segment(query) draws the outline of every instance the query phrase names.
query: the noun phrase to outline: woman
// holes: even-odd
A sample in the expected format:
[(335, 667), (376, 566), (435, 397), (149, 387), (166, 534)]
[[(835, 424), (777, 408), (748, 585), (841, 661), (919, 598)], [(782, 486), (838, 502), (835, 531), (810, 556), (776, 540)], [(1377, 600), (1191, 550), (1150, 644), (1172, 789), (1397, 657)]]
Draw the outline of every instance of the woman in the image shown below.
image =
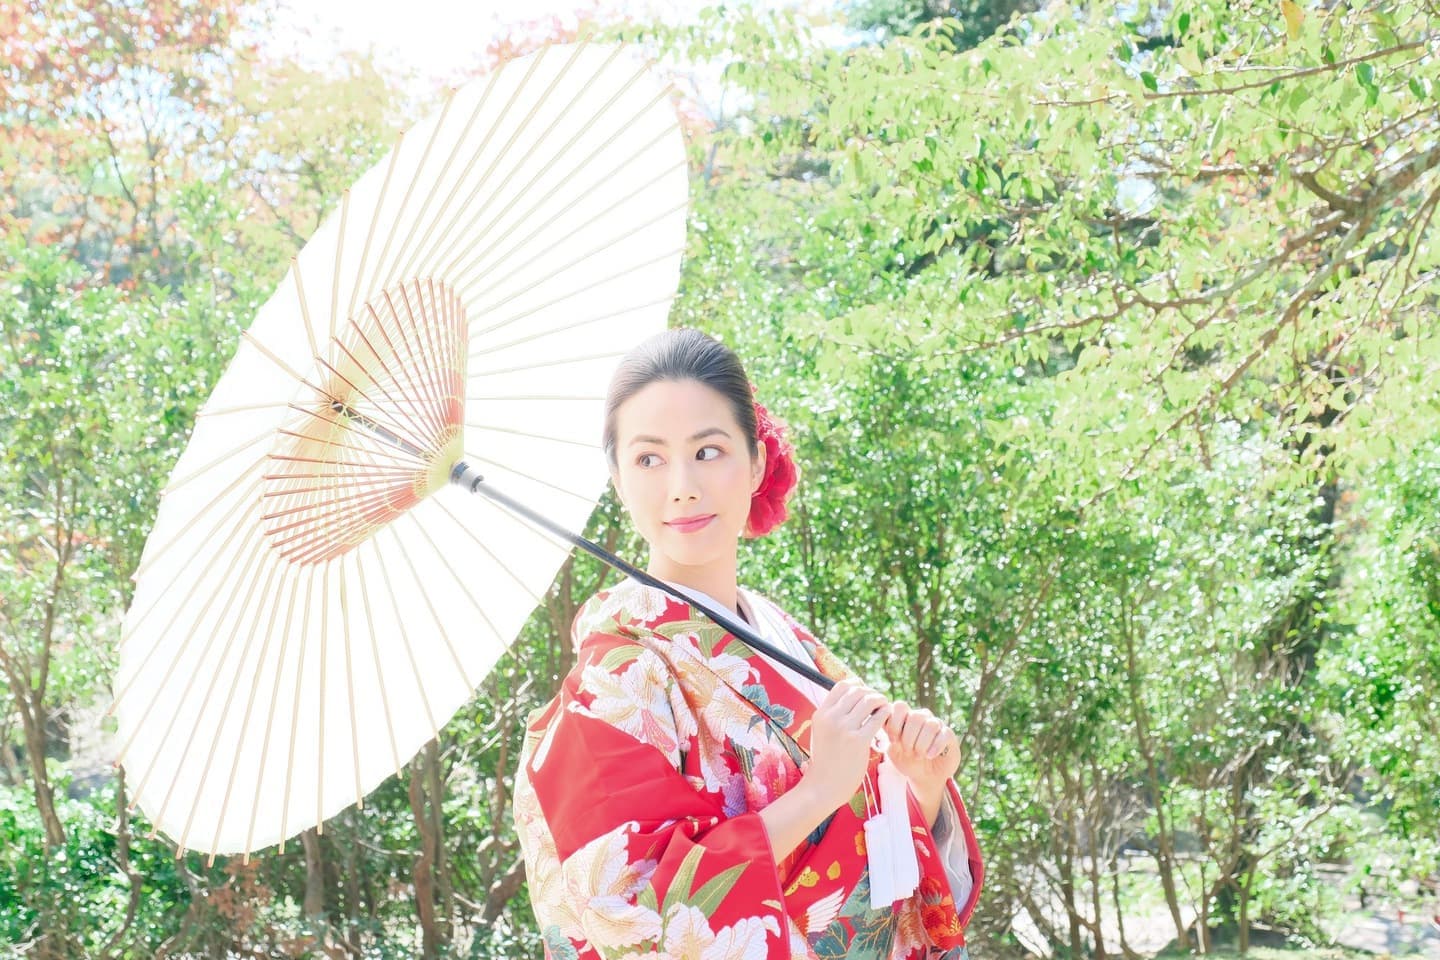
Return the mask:
[(737, 540), (763, 534), (780, 521), (796, 475), (788, 446), (766, 414), (733, 351), (695, 330), (673, 330), (649, 339), (621, 362), (607, 398), (603, 443), (617, 495), (650, 548), (648, 573), (746, 621), (757, 633), (838, 681), (828, 692), (735, 638), (690, 605), (630, 578), (588, 600), (573, 622), (577, 661), (555, 699), (531, 717), (516, 779), (514, 807), (533, 905), (550, 958), (661, 956), (713, 960), (820, 958), (963, 958), (963, 931), (978, 898), (983, 870), (969, 818), (952, 779), (960, 761), (955, 734), (929, 712), (890, 702), (857, 680), (820, 644), (773, 603), (737, 584)]

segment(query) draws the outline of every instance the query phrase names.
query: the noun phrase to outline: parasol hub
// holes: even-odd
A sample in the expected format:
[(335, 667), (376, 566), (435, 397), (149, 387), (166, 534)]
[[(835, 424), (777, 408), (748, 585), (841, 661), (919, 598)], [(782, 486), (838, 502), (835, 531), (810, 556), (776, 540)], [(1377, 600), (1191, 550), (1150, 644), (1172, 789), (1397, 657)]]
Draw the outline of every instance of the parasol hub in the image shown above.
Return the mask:
[(465, 309), (454, 292), (443, 280), (415, 278), (388, 287), (367, 302), (328, 341), (290, 407), (291, 414), (275, 433), (263, 486), (265, 534), (271, 548), (293, 564), (325, 563), (357, 547), (448, 482), (451, 467), (463, 454), (465, 356)]

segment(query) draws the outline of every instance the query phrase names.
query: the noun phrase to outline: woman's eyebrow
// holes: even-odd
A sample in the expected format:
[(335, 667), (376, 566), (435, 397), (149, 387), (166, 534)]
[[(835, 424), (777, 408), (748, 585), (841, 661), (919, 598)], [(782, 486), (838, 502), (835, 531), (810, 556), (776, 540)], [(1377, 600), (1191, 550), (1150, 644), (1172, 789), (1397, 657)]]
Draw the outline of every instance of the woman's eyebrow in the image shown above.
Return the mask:
[[(687, 442), (695, 442), (710, 436), (718, 435), (730, 438), (728, 432), (719, 427), (710, 427), (689, 437)], [(663, 446), (667, 445), (663, 439), (647, 435), (642, 435), (632, 438), (631, 444), (644, 443)]]

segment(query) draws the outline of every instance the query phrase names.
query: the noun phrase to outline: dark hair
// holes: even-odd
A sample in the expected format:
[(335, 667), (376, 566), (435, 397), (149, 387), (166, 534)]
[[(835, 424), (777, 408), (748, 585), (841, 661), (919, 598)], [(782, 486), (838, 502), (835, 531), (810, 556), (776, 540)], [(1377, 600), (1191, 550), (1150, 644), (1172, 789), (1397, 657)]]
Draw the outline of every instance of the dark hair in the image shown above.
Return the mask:
[(746, 438), (752, 459), (758, 455), (757, 422), (752, 388), (739, 358), (729, 347), (696, 329), (682, 328), (666, 330), (645, 340), (623, 358), (612, 379), (606, 398), (602, 445), (611, 467), (617, 466), (616, 441), (616, 414), (619, 407), (634, 394), (653, 382), (694, 380), (714, 389), (730, 403), (735, 418)]

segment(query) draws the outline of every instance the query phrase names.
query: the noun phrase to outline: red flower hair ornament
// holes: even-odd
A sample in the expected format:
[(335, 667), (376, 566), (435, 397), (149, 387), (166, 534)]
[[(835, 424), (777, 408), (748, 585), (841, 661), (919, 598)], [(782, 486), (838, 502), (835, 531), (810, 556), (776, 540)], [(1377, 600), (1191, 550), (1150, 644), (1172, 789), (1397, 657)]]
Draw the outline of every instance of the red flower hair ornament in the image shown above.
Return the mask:
[(772, 418), (764, 406), (755, 402), (757, 442), (765, 447), (766, 455), (764, 473), (759, 486), (752, 495), (751, 506), (744, 535), (751, 538), (763, 536), (783, 522), (788, 516), (786, 502), (797, 484), (798, 476), (793, 447), (785, 436), (783, 424)]

